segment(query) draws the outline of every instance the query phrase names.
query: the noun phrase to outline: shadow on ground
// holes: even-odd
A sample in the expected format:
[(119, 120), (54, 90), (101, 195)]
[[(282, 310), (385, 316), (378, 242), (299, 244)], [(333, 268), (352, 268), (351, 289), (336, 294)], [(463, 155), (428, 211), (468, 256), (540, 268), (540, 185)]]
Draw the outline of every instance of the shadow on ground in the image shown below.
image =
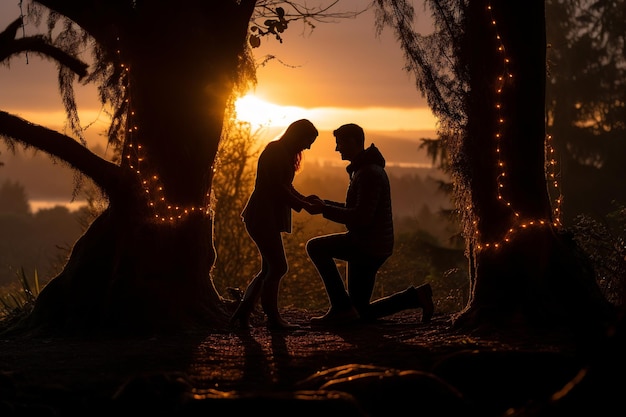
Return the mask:
[(272, 416), (396, 416), (409, 415), (432, 416), (503, 416), (509, 410), (524, 410), (524, 416), (548, 416), (534, 409), (551, 401), (551, 396), (576, 376), (585, 364), (570, 341), (555, 335), (477, 336), (453, 329), (450, 316), (435, 316), (429, 324), (420, 323), (419, 312), (403, 312), (375, 323), (332, 329), (306, 326), (309, 317), (320, 313), (289, 309), (283, 314), (289, 321), (304, 324), (302, 329), (290, 332), (269, 332), (257, 318), (257, 325), (249, 331), (186, 334), (173, 337), (136, 340), (20, 339), (0, 340), (0, 415), (58, 415), (72, 413), (87, 413), (91, 415), (111, 415), (123, 412), (137, 412), (161, 415), (206, 415), (222, 412), (239, 414), (253, 410), (270, 412)]

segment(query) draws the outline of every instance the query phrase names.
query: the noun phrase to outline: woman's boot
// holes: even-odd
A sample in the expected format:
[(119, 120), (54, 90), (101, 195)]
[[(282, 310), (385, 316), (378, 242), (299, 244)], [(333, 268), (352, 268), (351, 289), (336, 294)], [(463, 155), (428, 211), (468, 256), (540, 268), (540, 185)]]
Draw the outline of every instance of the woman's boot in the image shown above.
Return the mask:
[(234, 313), (233, 314), (230, 320), (231, 326), (235, 326), (243, 329), (247, 329), (251, 327), (249, 321), (250, 315), (260, 296), (263, 288), (263, 283), (259, 276), (256, 276), (253, 280), (247, 287), (243, 297)]

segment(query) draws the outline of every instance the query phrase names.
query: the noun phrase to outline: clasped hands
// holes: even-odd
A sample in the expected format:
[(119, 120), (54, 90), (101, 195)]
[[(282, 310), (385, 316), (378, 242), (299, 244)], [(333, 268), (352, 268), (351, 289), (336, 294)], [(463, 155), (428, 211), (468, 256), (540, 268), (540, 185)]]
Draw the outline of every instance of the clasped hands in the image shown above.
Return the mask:
[(304, 198), (308, 204), (303, 207), (308, 213), (313, 215), (322, 213), (325, 206), (324, 202), (319, 196), (315, 195), (310, 195)]

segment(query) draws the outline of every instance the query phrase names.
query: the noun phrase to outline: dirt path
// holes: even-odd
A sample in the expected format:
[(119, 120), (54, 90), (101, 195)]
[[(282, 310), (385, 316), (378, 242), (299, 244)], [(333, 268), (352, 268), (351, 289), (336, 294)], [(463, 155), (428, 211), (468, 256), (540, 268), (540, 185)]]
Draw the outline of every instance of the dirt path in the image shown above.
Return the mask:
[[(221, 398), (262, 398), (266, 405), (277, 397), (294, 399), (294, 392), (313, 398), (325, 398), (328, 406), (328, 392), (320, 394), (324, 384), (343, 375), (378, 375), (377, 381), (393, 376), (396, 381), (416, 381), (417, 374), (428, 373), (429, 384), (433, 385), (432, 372), (438, 368), (455, 375), (454, 367), (440, 367), (443, 362), (462, 353), (495, 352), (513, 354), (550, 355), (539, 365), (544, 366), (555, 357), (562, 358), (563, 372), (556, 379), (557, 386), (565, 378), (572, 377), (573, 356), (567, 344), (524, 337), (508, 341), (498, 338), (472, 336), (452, 329), (449, 316), (435, 316), (429, 324), (419, 323), (419, 312), (406, 312), (372, 324), (333, 329), (306, 327), (310, 316), (318, 313), (295, 310), (284, 313), (289, 321), (305, 324), (302, 330), (287, 332), (269, 332), (263, 325), (255, 327), (249, 332), (202, 333), (186, 334), (176, 338), (154, 338), (147, 340), (116, 340), (40, 339), (0, 340), (0, 415), (5, 416), (38, 410), (44, 415), (57, 415), (58, 411), (108, 409), (114, 404), (139, 407), (142, 411), (152, 407), (162, 411), (196, 399), (196, 405), (215, 400)], [(464, 362), (467, 372), (473, 372), (474, 362)], [(373, 415), (371, 404), (364, 414)], [(344, 400), (332, 397), (345, 407)], [(411, 371), (400, 377), (398, 371)], [(328, 371), (337, 367), (342, 372)], [(226, 408), (232, 410), (232, 403)]]

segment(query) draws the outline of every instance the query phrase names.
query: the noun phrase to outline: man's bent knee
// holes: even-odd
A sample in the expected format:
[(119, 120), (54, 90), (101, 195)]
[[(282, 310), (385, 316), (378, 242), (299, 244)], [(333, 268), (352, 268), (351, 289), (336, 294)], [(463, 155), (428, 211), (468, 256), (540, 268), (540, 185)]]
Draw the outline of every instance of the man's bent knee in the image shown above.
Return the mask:
[(314, 254), (319, 252), (319, 250), (320, 244), (319, 246), (320, 239), (318, 238), (313, 238), (309, 240), (308, 240), (305, 246), (306, 251), (308, 255)]

